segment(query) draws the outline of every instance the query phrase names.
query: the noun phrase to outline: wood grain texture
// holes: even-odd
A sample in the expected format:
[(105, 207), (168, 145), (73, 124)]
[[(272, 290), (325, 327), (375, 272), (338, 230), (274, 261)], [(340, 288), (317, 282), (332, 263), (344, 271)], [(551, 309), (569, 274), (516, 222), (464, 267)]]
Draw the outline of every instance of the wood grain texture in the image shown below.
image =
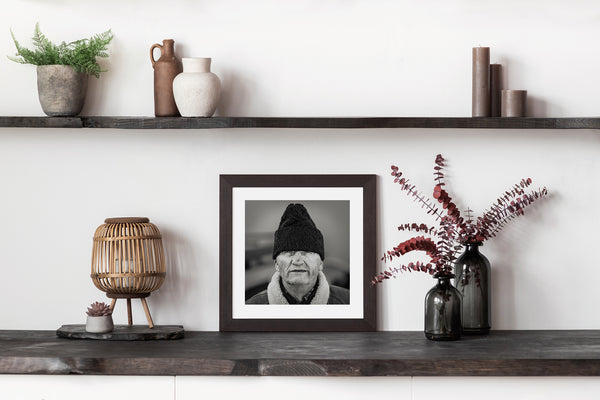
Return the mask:
[(265, 117), (232, 117), (188, 118), (98, 117), (86, 117), (82, 119), (85, 127), (104, 128), (145, 129), (207, 129), (230, 128), (297, 128), (320, 129), (359, 129), (382, 128), (462, 128), (469, 129), (473, 128), (486, 129), (600, 129), (600, 118), (481, 118), (459, 117), (432, 117), (428, 118), (410, 117), (321, 117), (314, 118), (308, 117), (273, 118)]
[(489, 336), (467, 336), (457, 342), (434, 342), (426, 340), (422, 332), (286, 333), (244, 333), (186, 332), (185, 338), (179, 340), (126, 342), (89, 340), (74, 340), (58, 338), (53, 331), (0, 331), (0, 373), (33, 374), (173, 375), (247, 375), (296, 376), (600, 376), (600, 331), (492, 331)]
[(200, 118), (168, 117), (127, 117), (93, 116), (65, 118), (59, 117), (16, 117), (6, 116), (0, 118), (0, 127), (25, 127), (82, 128), (143, 129), (207, 129), (238, 128), (349, 129), (405, 128), (502, 129), (600, 129), (600, 118), (593, 117), (569, 118), (534, 118), (530, 117), (514, 118), (486, 117), (481, 118), (461, 117), (222, 117)]
[(81, 118), (77, 117), (20, 117), (0, 116), (0, 127), (15, 127), (38, 128), (83, 128), (83, 122)]

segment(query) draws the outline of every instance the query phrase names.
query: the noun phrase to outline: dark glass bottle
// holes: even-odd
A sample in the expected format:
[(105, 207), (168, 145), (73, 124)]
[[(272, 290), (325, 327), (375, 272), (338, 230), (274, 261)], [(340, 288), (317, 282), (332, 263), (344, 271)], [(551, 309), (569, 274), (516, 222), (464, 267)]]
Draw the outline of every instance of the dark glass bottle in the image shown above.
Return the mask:
[(479, 248), (482, 244), (481, 242), (465, 244), (466, 250), (457, 260), (455, 264), (455, 285), (462, 295), (463, 305), (463, 334), (488, 334), (491, 327), (491, 271), (490, 264), (487, 258), (479, 252)]
[(425, 299), (425, 336), (431, 340), (459, 340), (462, 331), (461, 310), (461, 293), (452, 285), (450, 280), (455, 276), (451, 274), (437, 276), (438, 281), (437, 285), (428, 292)]

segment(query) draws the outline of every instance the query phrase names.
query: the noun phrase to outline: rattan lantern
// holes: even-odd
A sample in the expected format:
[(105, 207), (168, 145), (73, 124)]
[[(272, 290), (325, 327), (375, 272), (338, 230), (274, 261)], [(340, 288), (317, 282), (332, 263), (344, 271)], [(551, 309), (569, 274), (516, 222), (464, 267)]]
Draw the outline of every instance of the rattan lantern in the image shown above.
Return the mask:
[(141, 300), (150, 329), (154, 326), (146, 300), (152, 291), (157, 290), (162, 284), (166, 275), (163, 246), (160, 232), (154, 224), (150, 223), (148, 218), (107, 218), (104, 224), (98, 227), (94, 235), (91, 268), (91, 278), (96, 287), (106, 293), (107, 297), (112, 298), (111, 309), (114, 309), (117, 299), (127, 299), (128, 324), (133, 325), (131, 309), (131, 298), (137, 298)]

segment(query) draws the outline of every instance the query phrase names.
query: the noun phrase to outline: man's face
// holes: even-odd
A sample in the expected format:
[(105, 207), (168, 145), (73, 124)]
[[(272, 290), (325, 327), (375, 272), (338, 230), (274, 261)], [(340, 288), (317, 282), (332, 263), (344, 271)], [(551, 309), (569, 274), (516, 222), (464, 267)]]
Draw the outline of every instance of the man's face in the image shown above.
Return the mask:
[(323, 264), (320, 255), (314, 252), (300, 251), (287, 251), (279, 254), (276, 258), (275, 263), (276, 269), (280, 274), (284, 282), (290, 285), (308, 285), (312, 288), (316, 282), (320, 271), (322, 270)]

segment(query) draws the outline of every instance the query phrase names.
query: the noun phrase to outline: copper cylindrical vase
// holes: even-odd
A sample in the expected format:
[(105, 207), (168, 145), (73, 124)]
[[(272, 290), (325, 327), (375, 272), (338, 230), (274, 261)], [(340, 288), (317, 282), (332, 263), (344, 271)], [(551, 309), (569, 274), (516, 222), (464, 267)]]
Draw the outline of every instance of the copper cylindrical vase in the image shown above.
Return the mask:
[(472, 63), (472, 117), (490, 117), (490, 47), (475, 47), (472, 52), (473, 58)]
[(490, 110), (491, 108), (490, 117), (501, 117), (501, 101), (502, 79), (502, 68), (501, 64), (490, 64)]
[(501, 102), (502, 102), (501, 117), (526, 117), (527, 90), (502, 90), (502, 97)]

